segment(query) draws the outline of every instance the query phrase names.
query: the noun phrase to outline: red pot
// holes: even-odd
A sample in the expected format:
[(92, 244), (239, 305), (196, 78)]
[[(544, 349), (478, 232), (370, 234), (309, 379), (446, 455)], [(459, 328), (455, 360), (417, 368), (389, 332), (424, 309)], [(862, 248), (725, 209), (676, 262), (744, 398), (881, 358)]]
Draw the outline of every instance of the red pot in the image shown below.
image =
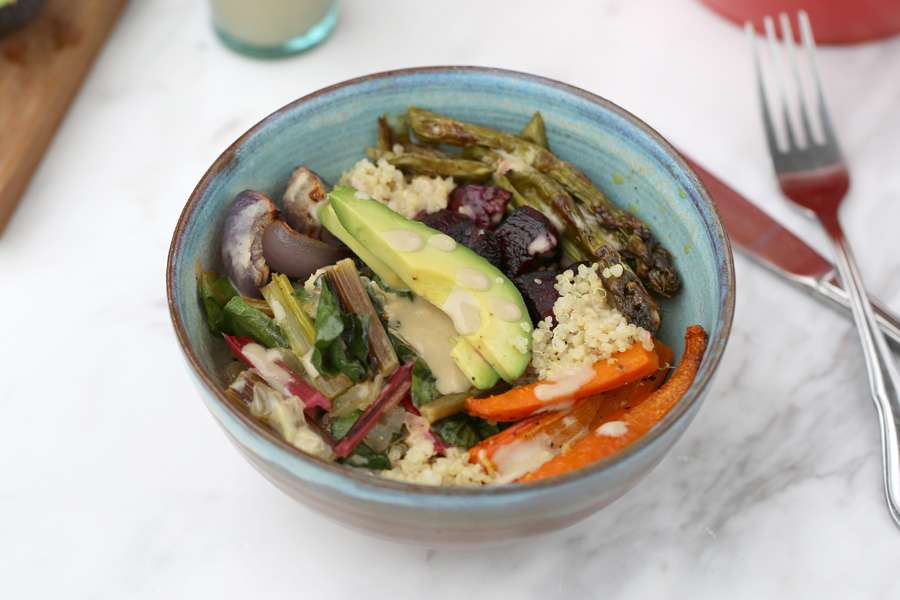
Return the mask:
[(758, 31), (762, 31), (762, 18), (767, 15), (775, 16), (782, 11), (792, 15), (801, 10), (807, 10), (817, 43), (826, 44), (849, 44), (877, 39), (900, 33), (900, 0), (700, 0), (706, 5), (727, 18), (741, 25), (747, 21), (753, 22)]

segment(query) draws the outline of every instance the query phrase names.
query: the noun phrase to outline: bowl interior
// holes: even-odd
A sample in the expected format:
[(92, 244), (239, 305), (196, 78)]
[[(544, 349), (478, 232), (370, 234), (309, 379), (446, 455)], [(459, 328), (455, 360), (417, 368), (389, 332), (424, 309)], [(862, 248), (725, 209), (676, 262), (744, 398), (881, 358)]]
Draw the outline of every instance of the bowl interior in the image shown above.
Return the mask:
[[(259, 190), (279, 202), (291, 170), (304, 163), (332, 184), (376, 142), (376, 119), (379, 115), (402, 113), (410, 104), (517, 133), (536, 109), (543, 113), (552, 151), (577, 165), (616, 203), (640, 215), (674, 256), (685, 286), (677, 298), (662, 302), (663, 324), (660, 337), (680, 353), (683, 333), (688, 324), (699, 323), (710, 333), (710, 349), (695, 385), (702, 387), (723, 350), (733, 308), (733, 280), (730, 249), (711, 203), (695, 177), (657, 134), (614, 105), (588, 93), (558, 83), (520, 74), (484, 69), (444, 68), (403, 71), (364, 78), (323, 90), (279, 110), (254, 127), (221, 156), (199, 184), (179, 221), (170, 257), (169, 288), (173, 317), (203, 373), (214, 382), (220, 381), (219, 369), (226, 356), (224, 345), (209, 334), (197, 295), (194, 277), (197, 263), (205, 269), (220, 269), (219, 238), (225, 210), (237, 192), (249, 188)], [(682, 401), (690, 403), (697, 397), (696, 389)]]

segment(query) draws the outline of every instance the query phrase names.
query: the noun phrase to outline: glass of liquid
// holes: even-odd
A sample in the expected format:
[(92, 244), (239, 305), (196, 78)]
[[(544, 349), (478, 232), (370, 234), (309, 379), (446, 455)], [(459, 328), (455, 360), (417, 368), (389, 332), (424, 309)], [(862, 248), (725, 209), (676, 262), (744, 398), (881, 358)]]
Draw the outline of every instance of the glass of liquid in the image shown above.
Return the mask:
[(244, 54), (261, 57), (279, 57), (304, 51), (318, 44), (328, 37), (337, 22), (338, 0), (210, 0), (214, 27), (221, 40), (230, 48)]

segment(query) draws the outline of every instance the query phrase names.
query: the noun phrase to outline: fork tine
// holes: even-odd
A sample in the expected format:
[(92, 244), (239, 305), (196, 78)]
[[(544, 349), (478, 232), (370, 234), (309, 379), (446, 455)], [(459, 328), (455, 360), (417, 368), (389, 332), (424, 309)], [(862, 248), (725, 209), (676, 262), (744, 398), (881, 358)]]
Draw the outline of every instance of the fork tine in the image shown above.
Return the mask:
[(801, 37), (811, 68), (816, 92), (819, 117), (826, 145), (832, 145), (840, 153), (838, 143), (825, 102), (824, 96), (815, 56), (816, 47), (807, 11), (799, 11), (798, 19)]
[(763, 79), (758, 46), (755, 30), (751, 22), (745, 23), (745, 29), (752, 52), (757, 83), (757, 88), (766, 138), (770, 153), (773, 157), (778, 155), (780, 152), (779, 146), (775, 132), (774, 124), (770, 113)]
[(780, 58), (781, 52), (777, 42), (777, 38), (775, 32), (774, 21), (770, 16), (766, 16), (763, 21), (767, 39), (774, 75), (775, 84), (782, 114), (782, 120), (786, 134), (788, 145), (788, 150), (799, 147), (793, 120), (788, 107), (786, 88), (779, 64), (783, 62)]
[(780, 27), (782, 38), (787, 48), (787, 52), (797, 91), (797, 101), (799, 108), (801, 133), (804, 138), (807, 146), (813, 145), (814, 141), (809, 112), (809, 106), (806, 95), (798, 64), (797, 51), (790, 19), (786, 13), (782, 12), (779, 16)]

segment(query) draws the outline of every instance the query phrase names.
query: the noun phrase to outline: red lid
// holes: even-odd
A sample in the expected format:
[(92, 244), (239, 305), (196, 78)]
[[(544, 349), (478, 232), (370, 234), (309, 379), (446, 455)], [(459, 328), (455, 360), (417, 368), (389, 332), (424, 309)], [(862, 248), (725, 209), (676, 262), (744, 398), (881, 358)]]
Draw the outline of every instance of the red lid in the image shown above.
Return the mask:
[(894, 0), (700, 0), (705, 4), (727, 18), (741, 25), (747, 21), (753, 22), (758, 31), (762, 31), (762, 18), (767, 15), (776, 16), (783, 11), (793, 16), (800, 10), (807, 10), (817, 43), (826, 44), (845, 44), (862, 42), (890, 36), (900, 32), (900, 1)]

